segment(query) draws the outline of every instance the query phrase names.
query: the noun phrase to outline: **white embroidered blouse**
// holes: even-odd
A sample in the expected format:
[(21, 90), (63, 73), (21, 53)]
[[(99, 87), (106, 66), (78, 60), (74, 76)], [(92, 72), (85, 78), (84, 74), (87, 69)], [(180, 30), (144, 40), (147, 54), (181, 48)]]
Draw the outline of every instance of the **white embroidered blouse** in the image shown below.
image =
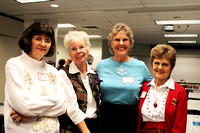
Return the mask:
[[(165, 120), (165, 107), (167, 96), (170, 88), (171, 89), (175, 89), (174, 86), (174, 82), (172, 78), (169, 79), (169, 80), (165, 82), (165, 84), (159, 87), (157, 91), (156, 90), (155, 86), (154, 79), (147, 85), (150, 85), (149, 91), (147, 92), (146, 97), (144, 103), (142, 107), (142, 114), (143, 122), (164, 122)], [(156, 107), (154, 107), (154, 103), (156, 100)]]

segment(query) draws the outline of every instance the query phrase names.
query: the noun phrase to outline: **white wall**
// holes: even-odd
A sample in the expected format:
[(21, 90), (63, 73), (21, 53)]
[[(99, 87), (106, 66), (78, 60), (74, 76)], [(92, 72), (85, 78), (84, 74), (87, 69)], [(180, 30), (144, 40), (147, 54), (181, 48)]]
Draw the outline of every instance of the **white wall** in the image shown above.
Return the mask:
[(90, 53), (94, 58), (94, 60), (92, 66), (93, 68), (97, 68), (96, 67), (98, 63), (102, 58), (102, 39), (91, 39), (90, 42), (91, 42)]
[(172, 77), (176, 80), (174, 81), (180, 81), (180, 79), (184, 79), (185, 81), (196, 82), (200, 83), (200, 49), (178, 49), (177, 52), (177, 58), (176, 65), (172, 73)]
[(0, 61), (1, 59), (0, 68), (0, 102), (4, 102), (4, 94), (5, 76), (5, 65), (8, 59), (12, 57), (14, 57), (20, 55), (20, 50), (18, 44), (18, 39), (23, 30), (23, 23), (12, 19), (10, 19), (6, 17), (0, 16)]
[[(177, 82), (181, 80), (179, 79), (183, 79), (188, 82), (196, 82), (200, 83), (200, 58), (184, 57), (177, 56), (176, 61), (177, 59), (176, 64), (174, 70), (172, 72), (171, 77)], [(144, 60), (151, 74), (152, 74), (152, 73), (149, 57), (141, 57), (142, 60)]]
[(0, 15), (0, 34), (11, 36), (17, 38), (20, 36), (23, 30), (23, 22), (16, 21), (16, 20), (5, 17)]
[(59, 38), (57, 39), (56, 52), (57, 50), (56, 55), (56, 66), (58, 66), (58, 63), (59, 59), (63, 58), (64, 59), (70, 58), (69, 57), (68, 52), (66, 51), (64, 47), (63, 38)]
[(8, 59), (12, 57), (18, 56), (20, 54), (20, 50), (17, 44), (18, 43), (18, 39), (9, 37), (1, 36), (0, 37), (0, 61), (1, 59), (0, 68), (0, 74), (1, 72), (0, 77), (0, 102), (4, 102), (4, 93), (5, 77), (5, 65)]

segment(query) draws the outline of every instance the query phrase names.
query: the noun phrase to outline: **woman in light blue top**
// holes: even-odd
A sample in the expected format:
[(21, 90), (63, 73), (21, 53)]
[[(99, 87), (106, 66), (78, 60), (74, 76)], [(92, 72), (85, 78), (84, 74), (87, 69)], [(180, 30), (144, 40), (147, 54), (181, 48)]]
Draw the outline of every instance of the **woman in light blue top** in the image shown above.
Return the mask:
[(122, 23), (117, 23), (111, 30), (108, 36), (108, 43), (110, 52), (113, 56), (103, 60), (99, 62), (97, 66), (97, 70), (99, 74), (101, 82), (100, 86), (101, 88), (102, 99), (102, 103), (100, 109), (100, 127), (102, 133), (108, 133), (113, 132), (117, 133), (124, 132), (136, 132), (137, 122), (137, 117), (139, 98), (139, 93), (143, 82), (148, 81), (152, 79), (150, 74), (146, 66), (143, 61), (140, 61), (136, 59), (129, 57), (129, 54), (133, 46), (134, 41), (133, 38), (133, 33), (131, 29), (126, 25)]

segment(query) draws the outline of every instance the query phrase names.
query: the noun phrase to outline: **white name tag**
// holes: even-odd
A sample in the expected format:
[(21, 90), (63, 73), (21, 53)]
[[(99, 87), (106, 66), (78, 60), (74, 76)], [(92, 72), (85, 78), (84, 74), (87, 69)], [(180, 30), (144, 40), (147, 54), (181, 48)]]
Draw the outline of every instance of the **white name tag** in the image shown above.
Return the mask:
[(142, 92), (142, 93), (140, 97), (141, 98), (145, 98), (147, 92), (146, 91)]
[(38, 80), (43, 81), (48, 81), (49, 79), (48, 74), (47, 73), (43, 73), (39, 72), (37, 73), (38, 77)]
[(122, 83), (126, 84), (129, 83), (134, 83), (134, 78), (132, 77), (122, 77)]

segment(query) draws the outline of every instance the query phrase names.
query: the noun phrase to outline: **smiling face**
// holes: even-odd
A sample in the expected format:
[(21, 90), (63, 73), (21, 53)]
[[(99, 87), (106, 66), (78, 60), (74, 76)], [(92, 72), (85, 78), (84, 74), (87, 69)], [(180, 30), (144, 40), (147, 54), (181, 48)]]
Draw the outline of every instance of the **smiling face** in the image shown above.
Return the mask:
[(119, 33), (118, 33), (114, 36), (112, 41), (111, 44), (111, 48), (112, 48), (114, 52), (114, 56), (128, 56), (128, 52), (129, 52), (131, 45), (130, 47), (130, 42), (129, 38), (125, 33), (121, 32)]
[(69, 42), (69, 55), (76, 65), (79, 65), (83, 63), (86, 63), (89, 52), (87, 47), (83, 39), (81, 40), (73, 40)]
[(170, 76), (170, 75), (172, 71), (171, 65), (169, 60), (165, 58), (155, 58), (152, 63), (152, 68), (154, 76), (156, 81), (159, 81), (166, 82)]
[(29, 56), (37, 60), (41, 60), (43, 57), (44, 56), (47, 54), (51, 46), (51, 40), (50, 38), (43, 35), (34, 35), (32, 39), (32, 46), (31, 50), (28, 54)]

